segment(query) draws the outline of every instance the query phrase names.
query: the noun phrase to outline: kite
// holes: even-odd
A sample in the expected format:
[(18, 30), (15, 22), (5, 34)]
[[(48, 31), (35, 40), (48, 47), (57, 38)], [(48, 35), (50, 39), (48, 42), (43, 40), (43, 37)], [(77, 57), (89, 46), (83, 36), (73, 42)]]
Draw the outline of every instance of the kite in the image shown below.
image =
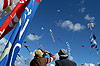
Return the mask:
[(88, 23), (87, 25), (89, 29), (90, 27), (90, 29), (93, 35), (93, 29), (91, 28), (94, 28), (95, 23)]
[(21, 57), (21, 56), (18, 52), (18, 56)]
[(88, 28), (90, 28), (91, 33), (90, 40), (93, 34), (93, 30), (95, 23), (89, 23), (87, 24)]
[(44, 30), (43, 26), (41, 29)]
[(91, 38), (90, 44), (92, 49), (97, 49), (97, 44), (95, 35), (94, 34)]
[(68, 49), (69, 53), (68, 53), (71, 61), (72, 59), (71, 56), (72, 58), (71, 53), (71, 49), (69, 43), (70, 42), (66, 42)]
[(81, 46), (84, 47), (84, 45)]
[(61, 40), (59, 37), (58, 40)]
[(0, 20), (2, 18), (12, 11), (20, 0), (0, 0), (1, 5), (0, 8)]
[(95, 23), (88, 23), (88, 29), (89, 27), (91, 31), (91, 35), (89, 39), (90, 40), (90, 44), (92, 49), (96, 49), (98, 55), (98, 49), (96, 39), (95, 33), (94, 35), (93, 30)]
[(25, 41), (23, 41), (23, 43), (28, 43)]
[(39, 42), (39, 46), (44, 50), (41, 44)]
[(35, 35), (35, 33), (32, 34)]
[(62, 41), (59, 37), (57, 39), (64, 43), (66, 42)]
[(52, 31), (50, 28), (51, 37), (52, 35), (53, 42), (55, 42)]
[(60, 12), (60, 10), (57, 10), (57, 12)]
[(98, 50), (100, 49), (97, 49), (97, 55), (99, 53)]
[(30, 54), (30, 52), (27, 45), (24, 45), (24, 46), (29, 52)]

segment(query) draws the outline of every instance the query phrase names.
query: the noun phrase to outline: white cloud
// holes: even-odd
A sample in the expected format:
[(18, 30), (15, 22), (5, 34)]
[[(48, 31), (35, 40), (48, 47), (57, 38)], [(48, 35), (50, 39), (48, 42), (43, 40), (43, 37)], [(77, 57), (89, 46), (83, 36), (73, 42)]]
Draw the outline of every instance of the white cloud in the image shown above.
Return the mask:
[(86, 63), (82, 66), (96, 66), (92, 63)]
[(64, 28), (75, 31), (79, 31), (85, 29), (85, 26), (80, 24), (80, 23), (73, 24), (70, 20), (65, 20), (67, 21), (57, 23), (57, 25), (62, 27), (63, 28)]
[(34, 41), (34, 40), (38, 40), (43, 37), (41, 36), (29, 34), (27, 37), (28, 39)]
[(50, 64), (50, 66), (56, 66), (54, 64)]
[(94, 22), (95, 18), (96, 17), (90, 17), (88, 13), (84, 18), (85, 19), (91, 22)]

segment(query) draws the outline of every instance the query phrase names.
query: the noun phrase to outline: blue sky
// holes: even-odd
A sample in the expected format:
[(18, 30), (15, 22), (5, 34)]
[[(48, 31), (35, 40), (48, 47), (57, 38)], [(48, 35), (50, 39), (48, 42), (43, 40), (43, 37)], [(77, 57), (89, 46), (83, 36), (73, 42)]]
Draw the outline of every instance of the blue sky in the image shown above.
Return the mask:
[[(96, 52), (96, 50), (92, 50), (92, 48), (90, 48), (89, 39), (91, 33), (87, 26), (88, 23), (93, 22), (95, 23), (94, 32), (97, 38), (98, 48), (100, 47), (99, 42), (100, 44), (100, 30), (99, 32), (100, 24), (100, 18), (99, 20), (100, 15), (100, 11), (99, 6), (100, 6), (99, 2), (100, 2), (99, 0), (43, 0), (40, 4), (34, 16), (33, 20), (32, 20), (28, 29), (27, 34), (25, 38), (24, 41), (28, 42), (27, 43), (23, 43), (23, 45), (19, 53), (20, 53), (21, 56), (23, 56), (23, 58), (29, 58), (30, 56), (29, 52), (24, 47), (24, 45), (28, 45), (29, 46), (29, 50), (32, 52), (37, 49), (40, 48), (39, 45), (40, 42), (44, 49), (49, 51), (54, 55), (62, 48), (69, 50), (68, 49), (66, 42), (70, 42), (69, 43), (71, 50), (71, 55), (73, 58), (73, 62), (74, 60), (77, 64), (79, 66), (83, 63), (92, 63), (96, 65), (97, 65), (98, 62), (100, 62), (100, 58), (99, 60), (100, 54), (100, 50), (98, 55)], [(51, 34), (50, 33), (50, 29), (52, 29), (53, 35), (55, 40), (55, 44), (52, 40)], [(8, 40), (10, 36), (8, 35), (11, 35), (12, 31), (11, 32), (7, 34), (4, 38), (6, 38)], [(2, 24), (6, 18), (6, 17), (0, 20), (1, 26)], [(27, 36), (30, 36), (28, 35), (32, 35), (34, 39), (32, 39), (30, 40)], [(57, 39), (58, 37), (62, 40), (61, 41)], [(40, 29), (43, 27), (45, 29)], [(60, 12), (57, 11), (60, 10)], [(35, 35), (32, 34), (35, 33)], [(36, 37), (36, 34), (38, 36)], [(84, 47), (81, 46), (84, 45)], [(35, 39), (37, 40), (34, 40)], [(54, 62), (53, 63), (54, 65)]]

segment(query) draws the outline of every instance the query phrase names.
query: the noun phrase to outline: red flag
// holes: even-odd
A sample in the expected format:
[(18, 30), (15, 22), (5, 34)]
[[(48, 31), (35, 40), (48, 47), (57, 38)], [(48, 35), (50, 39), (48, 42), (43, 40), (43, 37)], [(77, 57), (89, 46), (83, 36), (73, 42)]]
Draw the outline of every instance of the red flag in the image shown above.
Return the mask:
[[(25, 1), (26, 0), (20, 0), (20, 1), (13, 11), (12, 12), (8, 17), (3, 24), (0, 29), (0, 39), (1, 39), (9, 32), (15, 27), (19, 20), (21, 16), (21, 15), (23, 12), (25, 8), (29, 2), (31, 0)], [(21, 2), (23, 1), (23, 3)], [(10, 23), (12, 24), (9, 24)]]

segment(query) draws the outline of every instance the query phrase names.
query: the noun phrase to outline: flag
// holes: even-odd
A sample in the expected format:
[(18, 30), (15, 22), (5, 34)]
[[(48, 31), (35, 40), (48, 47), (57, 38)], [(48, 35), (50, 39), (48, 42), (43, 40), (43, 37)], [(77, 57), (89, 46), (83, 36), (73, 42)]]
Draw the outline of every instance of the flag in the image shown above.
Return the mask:
[[(10, 39), (8, 44), (6, 45), (9, 45), (5, 48), (4, 52), (6, 53), (3, 53), (1, 57), (0, 58), (1, 58), (0, 65), (1, 66), (13, 66), (15, 62), (17, 56), (22, 44), (24, 38), (28, 28), (29, 24), (32, 19), (32, 18), (34, 15), (37, 8), (39, 4), (40, 3), (36, 1), (38, 0), (30, 0), (30, 1), (24, 11), (22, 15), (21, 14), (21, 18), (18, 23), (16, 27), (15, 28), (14, 32), (17, 34), (15, 36), (14, 33), (12, 35)], [(9, 53), (8, 50), (7, 49), (9, 49)], [(5, 57), (2, 57), (3, 56)], [(5, 61), (7, 62), (4, 62)]]
[[(8, 59), (7, 64), (7, 66), (13, 66), (16, 59), (18, 53), (20, 49), (24, 38), (26, 33), (29, 26), (30, 21), (31, 21), (33, 16), (34, 16), (36, 10), (39, 4), (39, 3), (34, 0), (30, 0), (29, 4), (28, 4), (23, 13), (21, 18), (22, 20), (21, 24), (22, 23), (21, 27), (18, 32), (16, 39), (11, 48)], [(33, 6), (33, 7), (32, 8), (32, 6)]]
[(8, 58), (10, 50), (12, 46), (12, 45), (16, 39), (17, 35), (17, 31), (18, 32), (20, 27), (20, 23), (18, 23), (22, 21), (19, 21), (13, 32), (13, 33), (10, 38), (9, 41), (6, 46), (1, 56), (0, 57), (0, 66), (6, 66), (6, 65)]
[[(30, 0), (27, 1), (23, 0), (24, 1), (26, 2), (21, 3), (23, 2), (21, 2), (22, 0), (20, 0), (20, 1), (18, 4), (9, 16), (3, 24), (1, 28), (0, 29), (4, 29), (2, 33), (2, 30), (0, 30), (1, 31), (0, 38), (1, 39), (9, 32), (15, 27), (21, 17), (21, 15), (23, 12), (25, 8), (29, 2)], [(16, 14), (12, 17), (14, 18), (8, 18), (13, 14)], [(7, 23), (8, 23), (8, 24), (7, 25)], [(3, 27), (3, 25), (4, 25), (4, 26)], [(4, 27), (5, 26), (7, 27)]]

